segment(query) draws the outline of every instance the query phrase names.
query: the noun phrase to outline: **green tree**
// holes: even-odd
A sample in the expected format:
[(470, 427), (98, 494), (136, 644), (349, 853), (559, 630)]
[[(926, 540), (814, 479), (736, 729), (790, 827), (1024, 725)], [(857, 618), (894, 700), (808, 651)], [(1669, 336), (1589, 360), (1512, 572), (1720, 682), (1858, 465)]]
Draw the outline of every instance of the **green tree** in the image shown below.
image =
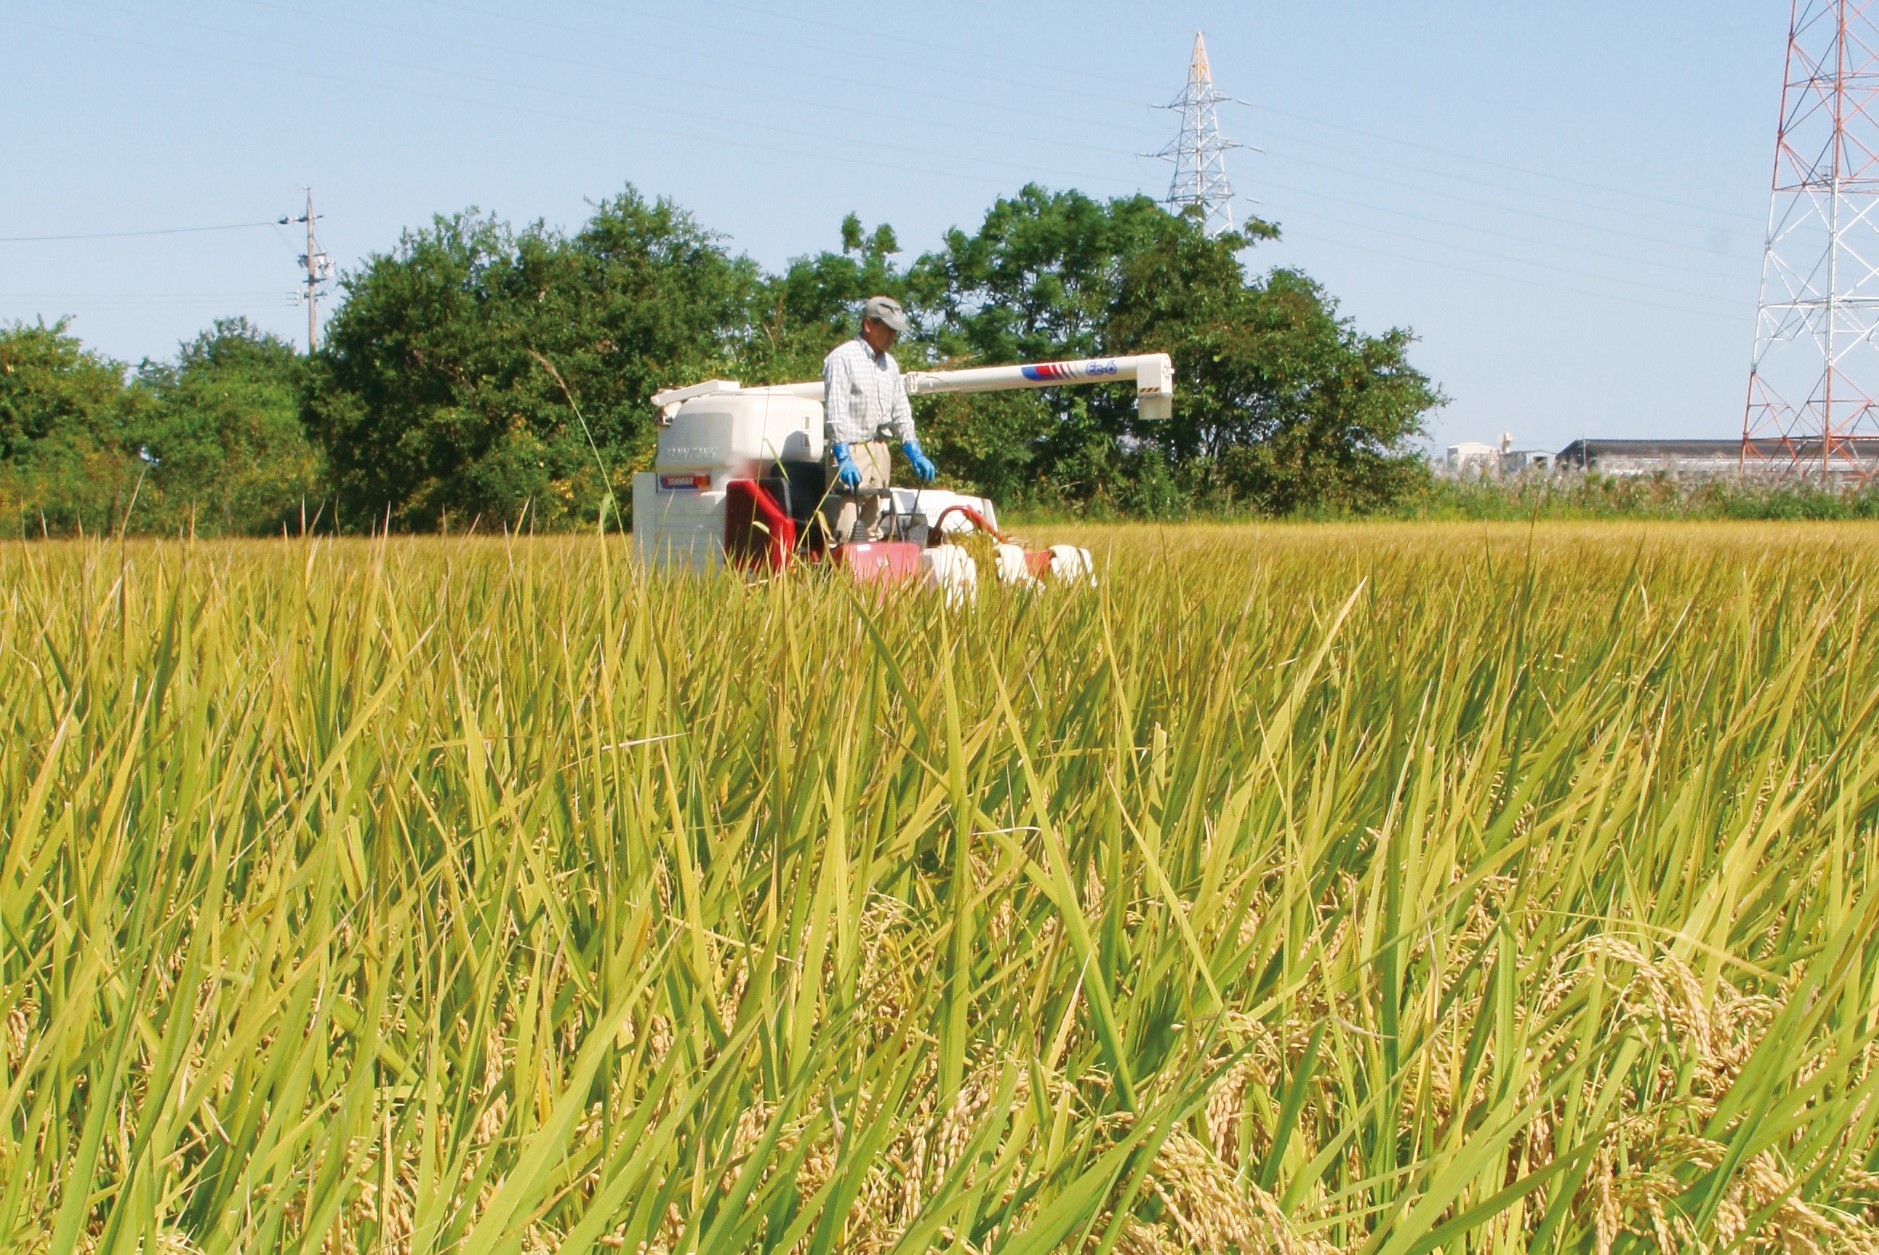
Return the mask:
[(139, 412), (137, 443), (155, 461), (138, 508), (140, 522), (167, 528), (183, 526), (222, 534), (257, 534), (299, 524), (304, 512), (319, 510), (318, 458), (301, 425), (306, 364), (289, 343), (239, 318), (220, 321), (181, 348), (174, 363), (144, 363), (135, 382), (150, 401)]
[[(962, 365), (1088, 357), (1171, 349), (1175, 337), (1152, 328), (1117, 329), (1115, 315), (1130, 263), (1173, 235), (1205, 237), (1143, 195), (1099, 202), (1076, 191), (1051, 191), (1029, 184), (1016, 195), (995, 202), (976, 232), (950, 231), (942, 248), (915, 263), (911, 282), (916, 301), (936, 315), (936, 352), (947, 363)], [(935, 456), (987, 493), (1009, 501), (1106, 502), (1125, 509), (1126, 485), (1138, 468), (1166, 472), (1165, 464), (1148, 465), (1130, 437), (1132, 398), (1115, 389), (1070, 388), (972, 398), (946, 398), (932, 407)], [(1261, 223), (1253, 233), (1271, 234)]]
[(1217, 508), (1248, 506), (1268, 514), (1324, 510), (1366, 512), (1397, 503), (1426, 480), (1426, 467), (1412, 445), (1427, 413), (1446, 399), (1407, 359), (1412, 334), (1396, 328), (1375, 337), (1359, 333), (1319, 284), (1297, 271), (1280, 269), (1249, 282), (1237, 257), (1241, 241), (1229, 235), (1209, 240), (1190, 219), (1180, 229), (1165, 233), (1127, 261), (1112, 309), (1111, 330), (1118, 352), (1160, 347), (1173, 356), (1180, 392), (1172, 421), (1144, 426), (1125, 416), (1123, 426), (1134, 440), (1159, 448), (1184, 477), (1196, 501)]
[(993, 206), (975, 232), (950, 231), (942, 247), (902, 269), (893, 229), (846, 217), (837, 250), (802, 256), (768, 277), (673, 205), (626, 189), (569, 237), (535, 224), (519, 231), (477, 212), (439, 219), (349, 276), (316, 370), (309, 418), (349, 524), (424, 528), (532, 518), (551, 528), (590, 521), (607, 500), (628, 501), (628, 474), (649, 464), (653, 447), (652, 391), (725, 373), (752, 384), (816, 378), (824, 354), (852, 333), (862, 299), (877, 292), (901, 297), (916, 325), (897, 353), (908, 368), (1166, 351), (1175, 358), (1180, 393), (1173, 422), (1140, 423), (1127, 389), (1073, 389), (926, 400), (915, 407), (926, 442), (947, 475), (1015, 505), (1032, 502), (1160, 516), (1203, 509), (1366, 510), (1392, 503), (1420, 476), (1409, 442), (1440, 395), (1407, 361), (1408, 332), (1362, 335), (1310, 278), (1285, 270), (1250, 279), (1243, 263), (1248, 246), (1276, 232), (1257, 220), (1240, 233), (1209, 239), (1196, 217), (1171, 215), (1145, 196), (1106, 201), (1030, 186)]
[(0, 515), (10, 525), (51, 532), (105, 531), (120, 525), (137, 481), (136, 458), (125, 447), (137, 400), (126, 390), (124, 366), (85, 348), (64, 321), (0, 326)]
[(1167, 352), (1174, 358), (1179, 392), (1173, 421), (1142, 423), (1125, 389), (1060, 389), (981, 400), (950, 399), (932, 408), (936, 456), (992, 494), (1167, 517), (1190, 508), (1373, 509), (1393, 501), (1419, 480), (1421, 463), (1409, 444), (1441, 395), (1406, 361), (1407, 331), (1361, 336), (1313, 281), (1289, 270), (1250, 280), (1241, 259), (1250, 245), (1277, 232), (1256, 219), (1240, 232), (1209, 238), (1195, 215), (1172, 215), (1140, 195), (1099, 203), (1082, 194), (1030, 187), (995, 204), (975, 235), (953, 230), (942, 250), (919, 259), (909, 280), (916, 301), (937, 315), (933, 341), (940, 357), (963, 364)]
[[(824, 356), (839, 343), (856, 335), (862, 304), (873, 295), (888, 295), (909, 303), (908, 278), (891, 260), (900, 248), (893, 229), (885, 223), (867, 231), (856, 213), (848, 214), (841, 225), (841, 250), (794, 258), (781, 274), (766, 276), (754, 296), (749, 327), (736, 364), (738, 377), (748, 383), (776, 383), (819, 379)], [(919, 360), (922, 342), (916, 316), (914, 331), (896, 352), (901, 361)]]
[(552, 528), (592, 520), (608, 500), (627, 506), (631, 471), (650, 464), (653, 436), (652, 391), (719, 373), (748, 339), (748, 306), (758, 278), (751, 262), (729, 257), (712, 234), (667, 200), (647, 201), (631, 188), (600, 205), (578, 233), (566, 238), (537, 223), (517, 233), (495, 219), (473, 212), (440, 219), (343, 279), (344, 301), (331, 321), (312, 411), (312, 428), (328, 457), (335, 488), (351, 522), (428, 529), (481, 518), (490, 523), (519, 523), (526, 515)]

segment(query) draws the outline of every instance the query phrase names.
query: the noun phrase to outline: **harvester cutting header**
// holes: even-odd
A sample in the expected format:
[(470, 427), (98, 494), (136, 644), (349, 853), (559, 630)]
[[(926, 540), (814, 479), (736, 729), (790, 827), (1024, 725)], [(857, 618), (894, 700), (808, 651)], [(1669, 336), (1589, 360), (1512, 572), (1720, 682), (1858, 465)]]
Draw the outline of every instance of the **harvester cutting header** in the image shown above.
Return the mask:
[(653, 395), (661, 420), (654, 469), (634, 476), (634, 533), (639, 557), (650, 564), (705, 569), (728, 562), (748, 570), (778, 572), (801, 560), (829, 564), (864, 582), (925, 582), (958, 599), (977, 591), (977, 563), (955, 540), (977, 530), (993, 537), (997, 578), (1012, 585), (1092, 579), (1088, 550), (1062, 545), (1030, 553), (999, 531), (993, 502), (937, 487), (896, 488), (889, 485), (889, 438), (896, 440), (922, 485), (933, 484), (938, 470), (920, 447), (907, 397), (1133, 381), (1140, 417), (1153, 420), (1171, 416), (1174, 371), (1166, 353), (901, 374), (889, 350), (907, 324), (897, 302), (878, 296), (867, 303), (859, 336), (829, 353), (821, 381), (746, 388), (733, 381), (711, 380)]

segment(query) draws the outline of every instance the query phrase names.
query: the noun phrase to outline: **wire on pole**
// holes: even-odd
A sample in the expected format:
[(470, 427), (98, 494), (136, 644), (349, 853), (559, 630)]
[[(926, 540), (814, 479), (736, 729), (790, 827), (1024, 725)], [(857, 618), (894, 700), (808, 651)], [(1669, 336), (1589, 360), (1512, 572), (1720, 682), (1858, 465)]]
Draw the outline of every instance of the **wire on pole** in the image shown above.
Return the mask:
[(311, 190), (307, 187), (304, 214), (298, 217), (282, 216), (274, 225), (303, 224), (306, 230), (305, 251), (297, 260), (305, 270), (302, 298), (307, 310), (307, 350), (310, 357), (317, 349), (318, 327), (317, 305), (324, 295), (321, 287), (332, 277), (333, 269), (330, 257), (323, 250), (318, 242), (315, 225), (320, 215), (315, 213)]

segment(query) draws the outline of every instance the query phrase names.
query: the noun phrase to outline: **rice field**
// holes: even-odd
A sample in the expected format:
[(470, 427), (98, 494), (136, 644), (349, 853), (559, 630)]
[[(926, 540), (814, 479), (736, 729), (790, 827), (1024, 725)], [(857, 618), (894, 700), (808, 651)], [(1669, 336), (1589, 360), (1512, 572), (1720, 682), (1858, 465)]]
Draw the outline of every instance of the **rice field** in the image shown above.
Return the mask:
[(1860, 525), (1599, 525), (1080, 529), (1104, 573), (1094, 593), (1000, 594), (951, 613), (924, 596), (881, 601), (832, 582), (647, 577), (619, 538), (7, 545), (0, 557), (0, 1247), (31, 1251), (1302, 1252), (1879, 1251), (1879, 655), (1873, 647), (1879, 528)]

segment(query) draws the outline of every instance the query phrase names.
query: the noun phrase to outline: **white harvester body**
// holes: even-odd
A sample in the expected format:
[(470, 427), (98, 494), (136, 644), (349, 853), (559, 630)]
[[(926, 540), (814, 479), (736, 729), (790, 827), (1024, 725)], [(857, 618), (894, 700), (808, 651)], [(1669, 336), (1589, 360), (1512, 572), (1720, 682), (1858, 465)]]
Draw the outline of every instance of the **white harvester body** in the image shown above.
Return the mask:
[(758, 480), (767, 468), (789, 462), (820, 464), (823, 456), (823, 408), (820, 400), (777, 395), (756, 390), (728, 390), (691, 397), (678, 404), (658, 434), (653, 471), (635, 474), (633, 489), (633, 536), (642, 562), (706, 570), (725, 561), (726, 497), (730, 480)]
[[(829, 540), (812, 524), (828, 489), (824, 460), (822, 385), (816, 382), (745, 388), (732, 381), (714, 380), (654, 395), (661, 421), (653, 470), (634, 475), (633, 530), (637, 555), (648, 565), (703, 570), (727, 563), (779, 571), (800, 557), (831, 562), (864, 581), (920, 580), (944, 592), (948, 601), (969, 600), (976, 588), (976, 568), (968, 554), (942, 542), (950, 535), (982, 528), (1001, 542), (996, 571), (1006, 583), (1036, 584), (1047, 578), (1087, 582), (1094, 578), (1088, 552), (1065, 545), (1027, 555), (998, 532), (994, 505), (986, 499), (938, 488), (893, 488), (882, 506), (890, 533), (882, 542), (853, 544)], [(1142, 417), (1167, 418), (1172, 406), (1173, 372), (1166, 354), (906, 374), (902, 379), (909, 396), (1134, 381)]]

